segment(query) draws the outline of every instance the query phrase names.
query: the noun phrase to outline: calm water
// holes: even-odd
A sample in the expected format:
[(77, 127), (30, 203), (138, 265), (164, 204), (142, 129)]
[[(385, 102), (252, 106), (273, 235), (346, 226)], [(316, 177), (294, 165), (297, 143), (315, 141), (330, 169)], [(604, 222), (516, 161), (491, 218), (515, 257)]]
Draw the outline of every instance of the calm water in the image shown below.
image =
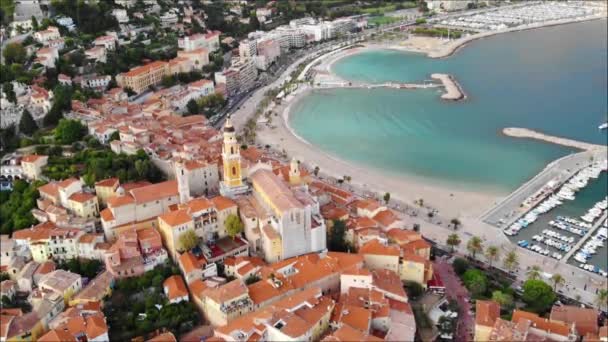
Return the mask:
[(345, 58), (334, 64), (333, 69), (341, 78), (370, 82), (401, 81), (422, 81), (430, 78), (430, 73), (439, 72), (453, 74), (469, 97), (465, 102), (455, 103), (440, 101), (438, 90), (344, 89), (317, 91), (294, 105), (289, 123), (300, 136), (327, 151), (343, 158), (389, 172), (430, 178), (435, 182), (447, 182), (460, 187), (486, 188), (507, 193), (516, 188), (539, 171), (550, 161), (572, 152), (572, 150), (540, 142), (505, 137), (498, 134), (503, 127), (513, 126), (537, 129), (547, 133), (595, 143), (606, 144), (606, 131), (600, 132), (596, 127), (607, 119), (607, 65), (606, 20), (501, 35), (474, 42), (450, 58), (437, 60), (427, 58), (423, 55), (393, 51), (371, 51)]

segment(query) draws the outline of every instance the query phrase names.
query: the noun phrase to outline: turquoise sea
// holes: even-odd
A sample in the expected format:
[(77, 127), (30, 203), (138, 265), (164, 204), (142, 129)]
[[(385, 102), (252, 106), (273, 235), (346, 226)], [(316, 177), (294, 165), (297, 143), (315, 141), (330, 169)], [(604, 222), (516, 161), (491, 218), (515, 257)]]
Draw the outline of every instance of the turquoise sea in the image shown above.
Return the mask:
[(607, 120), (607, 29), (605, 20), (498, 35), (473, 42), (449, 58), (432, 60), (420, 54), (388, 50), (369, 51), (347, 57), (334, 63), (332, 70), (343, 79), (371, 82), (420, 82), (430, 79), (430, 74), (437, 72), (451, 74), (457, 79), (469, 97), (465, 102), (446, 102), (441, 100), (437, 89), (413, 90), (378, 89), (340, 89), (315, 91), (294, 105), (289, 124), (301, 137), (324, 150), (341, 158), (396, 174), (406, 174), (426, 178), (434, 182), (447, 182), (456, 187), (491, 190), (507, 194), (540, 171), (548, 162), (575, 151), (547, 143), (501, 136), (500, 132), (503, 127), (526, 127), (547, 133), (606, 145), (607, 134), (598, 130), (597, 126)]

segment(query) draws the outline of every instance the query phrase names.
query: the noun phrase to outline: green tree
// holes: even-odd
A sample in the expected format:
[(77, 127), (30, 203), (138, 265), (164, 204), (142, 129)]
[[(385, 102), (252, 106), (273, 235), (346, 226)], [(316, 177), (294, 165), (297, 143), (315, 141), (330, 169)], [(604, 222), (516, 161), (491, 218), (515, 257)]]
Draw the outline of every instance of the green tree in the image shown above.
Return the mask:
[(22, 64), (26, 61), (27, 53), (24, 47), (19, 43), (10, 43), (5, 46), (3, 53), (5, 60), (6, 66), (14, 63)]
[(185, 232), (181, 234), (180, 233), (179, 240), (180, 250), (183, 251), (188, 251), (192, 249), (198, 245), (198, 237), (194, 231), (190, 229)]
[(390, 200), (391, 195), (390, 194), (389, 192), (386, 192), (383, 197), (384, 200), (386, 204), (388, 204)]
[(446, 244), (451, 247), (451, 251), (454, 252), (455, 248), (456, 247), (460, 245), (461, 241), (460, 237), (456, 234), (451, 234), (447, 237)]
[(555, 273), (557, 274), (553, 274), (551, 278), (551, 281), (553, 285), (553, 290), (557, 292), (557, 288), (562, 286), (565, 282), (565, 278), (559, 274)]
[(314, 171), (313, 169), (313, 174), (316, 176), (318, 176), (320, 170), (319, 166), (315, 166)]
[(474, 297), (478, 297), (486, 292), (487, 287), (488, 283), (486, 276), (483, 272), (477, 269), (469, 269), (464, 273), (462, 278), (464, 284)]
[(608, 307), (608, 289), (603, 288), (605, 289), (599, 289), (595, 299), (595, 303), (600, 310), (606, 311)]
[(519, 263), (519, 259), (517, 253), (514, 251), (510, 251), (503, 260), (503, 264), (506, 269), (511, 272), (512, 271), (518, 267)]
[(228, 235), (233, 239), (243, 231), (243, 224), (238, 216), (233, 214), (230, 214), (226, 219), (225, 223), (225, 227)]
[(483, 251), (482, 241), (479, 237), (475, 236), (474, 236), (468, 241), (467, 245), (467, 249), (471, 254), (473, 258), (475, 258), (477, 253), (479, 252), (479, 253)]
[(457, 218), (453, 218), (450, 222), (453, 226), (455, 231), (456, 230), (458, 229), (458, 228), (461, 224), (460, 220)]
[(462, 258), (457, 258), (453, 261), (452, 266), (454, 270), (457, 275), (461, 275), (465, 273), (470, 267), (469, 263), (466, 259)]
[(423, 294), (424, 294), (424, 289), (421, 284), (418, 283), (414, 281), (406, 281), (405, 283), (405, 287), (408, 297), (412, 299), (415, 299), (419, 297)]
[(348, 251), (348, 246), (345, 239), (346, 227), (346, 223), (342, 220), (333, 220), (332, 225), (328, 232), (327, 246), (330, 251), (340, 252), (344, 252)]
[(31, 114), (27, 109), (25, 109), (22, 114), (19, 124), (19, 129), (20, 133), (27, 135), (30, 135), (34, 133), (38, 128), (38, 127)]
[(0, 282), (1, 282), (5, 280), (9, 280), (10, 278), (9, 274), (5, 272), (0, 272)]
[(497, 290), (492, 292), (492, 300), (500, 304), (503, 309), (503, 310), (508, 311), (512, 308), (513, 302), (513, 298), (510, 294), (502, 292), (502, 291)]
[(31, 18), (31, 22), (33, 31), (38, 31), (39, 27), (38, 22), (35, 16), (32, 16)]
[(556, 299), (556, 296), (551, 287), (551, 286), (540, 280), (530, 279), (524, 282), (522, 299), (526, 305), (526, 309), (541, 314), (547, 311), (552, 306)]
[(187, 107), (188, 113), (192, 115), (200, 113), (199, 112), (199, 106), (195, 100), (193, 99), (192, 99), (187, 103)]
[(499, 257), (500, 251), (497, 246), (490, 246), (486, 248), (485, 255), (485, 256), (489, 263), (490, 267), (491, 267), (494, 262), (498, 261)]
[(527, 272), (527, 278), (532, 280), (536, 280), (540, 279), (541, 275), (541, 270), (540, 266), (536, 265), (533, 265)]
[(112, 133), (109, 139), (109, 142), (116, 140), (120, 140), (120, 136), (119, 131), (116, 131)]
[(66, 119), (61, 119), (58, 125), (55, 129), (55, 138), (58, 143), (67, 145), (80, 140), (85, 136), (86, 132), (86, 127), (76, 120)]
[(259, 276), (255, 274), (251, 274), (250, 276), (245, 279), (245, 283), (246, 285), (250, 285), (255, 283), (261, 280), (261, 278)]

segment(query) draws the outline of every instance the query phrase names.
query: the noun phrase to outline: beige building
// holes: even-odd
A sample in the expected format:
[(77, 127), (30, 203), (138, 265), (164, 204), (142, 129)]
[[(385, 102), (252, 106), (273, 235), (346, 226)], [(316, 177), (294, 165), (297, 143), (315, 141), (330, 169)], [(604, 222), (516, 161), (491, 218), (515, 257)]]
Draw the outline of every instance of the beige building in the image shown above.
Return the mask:
[(47, 165), (48, 160), (48, 156), (42, 155), (25, 155), (21, 160), (21, 165), (23, 173), (25, 177), (31, 180), (39, 180), (42, 173), (42, 168)]
[(233, 320), (252, 311), (253, 309), (253, 303), (249, 296), (248, 289), (242, 280), (236, 279), (220, 287), (206, 290), (204, 293), (202, 310), (205, 314), (205, 318), (214, 326), (222, 326), (227, 324)]
[(118, 178), (110, 178), (99, 181), (95, 183), (95, 191), (99, 201), (102, 206), (105, 206), (108, 198), (114, 196), (117, 189), (120, 183)]
[(496, 302), (492, 301), (478, 300), (476, 302), (476, 311), (475, 332), (474, 341), (489, 341), (490, 333), (491, 333), (497, 318), (501, 317), (500, 316), (500, 305)]
[(137, 67), (132, 69), (126, 73), (122, 73), (116, 76), (117, 85), (124, 88), (130, 88), (137, 93), (140, 93), (146, 90), (151, 86), (159, 84), (164, 76), (170, 75), (170, 67), (169, 63), (162, 61), (156, 61), (146, 65)]
[(101, 211), (100, 216), (106, 239), (110, 240), (114, 240), (119, 232), (135, 229), (139, 230), (144, 228), (151, 227), (156, 228), (157, 224), (157, 217), (169, 211), (169, 206), (179, 204), (179, 198), (177, 182), (173, 180), (139, 187), (125, 191), (119, 187), (118, 195), (111, 197), (107, 199), (107, 208)]

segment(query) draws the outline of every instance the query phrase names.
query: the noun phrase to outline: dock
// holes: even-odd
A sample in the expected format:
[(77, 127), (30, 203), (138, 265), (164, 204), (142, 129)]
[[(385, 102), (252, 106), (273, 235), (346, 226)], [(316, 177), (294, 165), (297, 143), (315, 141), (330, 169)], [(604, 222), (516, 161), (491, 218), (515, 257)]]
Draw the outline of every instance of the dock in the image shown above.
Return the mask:
[(566, 263), (572, 255), (578, 251), (581, 247), (593, 234), (603, 223), (606, 218), (607, 218), (608, 214), (608, 212), (604, 212), (602, 216), (601, 216), (587, 233), (586, 235), (582, 237), (574, 247), (566, 254), (565, 255), (562, 260)]
[(606, 150), (608, 147), (604, 145), (593, 144), (575, 140), (556, 136), (549, 135), (536, 131), (530, 129), (524, 128), (509, 127), (502, 130), (502, 133), (507, 136), (518, 138), (524, 138), (533, 139), (569, 147), (577, 148), (583, 151), (597, 151)]

